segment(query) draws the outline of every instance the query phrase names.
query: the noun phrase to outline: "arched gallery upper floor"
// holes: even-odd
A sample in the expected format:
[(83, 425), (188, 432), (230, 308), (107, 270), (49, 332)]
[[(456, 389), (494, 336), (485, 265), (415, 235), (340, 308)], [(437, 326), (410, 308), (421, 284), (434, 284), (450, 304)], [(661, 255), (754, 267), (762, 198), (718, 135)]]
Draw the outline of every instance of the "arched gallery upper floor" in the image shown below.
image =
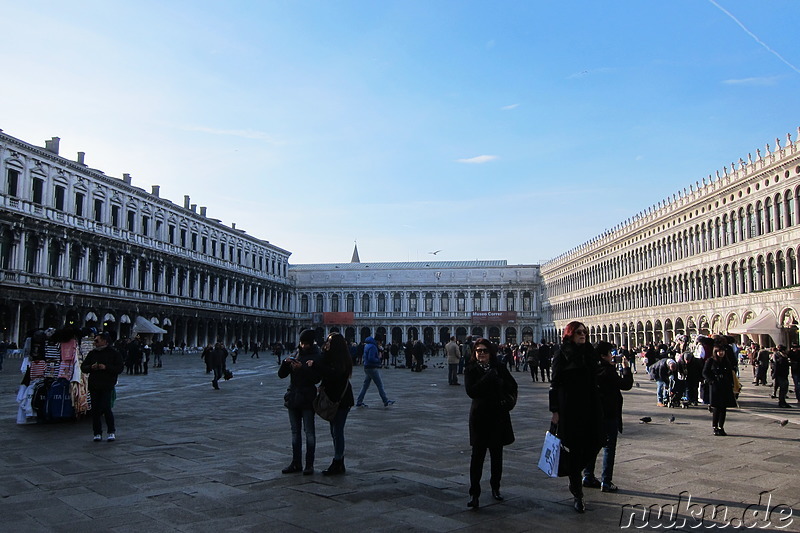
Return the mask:
[[(131, 175), (125, 174), (122, 179), (110, 177), (84, 164), (84, 154), (79, 152), (77, 162), (58, 155), (59, 139), (54, 137), (43, 149), (0, 132), (0, 207), (9, 214), (11, 219), (27, 217), (80, 233), (82, 243), (91, 238), (98, 242), (120, 243), (146, 250), (158, 251), (162, 255), (256, 278), (283, 284), (288, 282), (288, 260), (291, 252), (247, 234), (233, 225), (229, 227), (207, 216), (205, 206), (198, 209), (185, 195), (183, 208), (160, 196), (159, 186), (153, 186), (150, 193), (132, 185)], [(20, 222), (9, 229), (16, 230), (30, 227)]]
[(775, 148), (745, 162), (740, 159), (738, 168), (726, 169), (714, 179), (706, 180), (652, 207), (613, 229), (541, 266), (545, 300), (555, 304), (581, 297), (632, 287), (689, 285), (689, 289), (669, 289), (693, 291), (692, 286), (704, 278), (722, 279), (722, 287), (717, 293), (726, 292), (731, 294), (798, 284), (796, 261), (800, 239), (800, 143), (787, 137), (784, 148), (777, 143)]

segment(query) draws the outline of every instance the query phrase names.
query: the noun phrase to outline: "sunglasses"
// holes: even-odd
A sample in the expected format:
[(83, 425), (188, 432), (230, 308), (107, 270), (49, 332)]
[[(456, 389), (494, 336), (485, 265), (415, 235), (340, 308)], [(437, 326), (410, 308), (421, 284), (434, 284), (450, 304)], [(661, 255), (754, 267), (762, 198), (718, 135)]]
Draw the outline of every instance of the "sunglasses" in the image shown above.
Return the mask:
[(475, 351), (477, 353), (489, 353), (489, 349), (485, 348), (476, 348)]

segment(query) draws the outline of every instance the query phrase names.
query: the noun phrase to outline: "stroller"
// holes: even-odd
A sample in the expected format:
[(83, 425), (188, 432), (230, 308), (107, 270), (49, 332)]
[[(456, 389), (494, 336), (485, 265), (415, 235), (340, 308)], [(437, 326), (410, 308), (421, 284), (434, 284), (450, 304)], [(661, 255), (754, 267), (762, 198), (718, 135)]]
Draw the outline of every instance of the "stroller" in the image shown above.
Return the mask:
[(685, 376), (679, 374), (678, 377), (671, 376), (670, 379), (669, 389), (665, 405), (666, 407), (675, 408), (689, 408), (689, 401), (687, 395), (687, 385)]

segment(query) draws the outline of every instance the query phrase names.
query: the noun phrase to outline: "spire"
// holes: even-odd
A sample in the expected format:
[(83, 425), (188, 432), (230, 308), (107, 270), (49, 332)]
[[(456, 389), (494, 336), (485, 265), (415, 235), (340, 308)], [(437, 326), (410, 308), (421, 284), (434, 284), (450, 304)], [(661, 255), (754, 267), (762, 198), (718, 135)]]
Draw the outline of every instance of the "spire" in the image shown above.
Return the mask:
[(360, 263), (360, 260), (357, 247), (357, 243), (355, 243), (353, 252), (352, 257), (350, 262), (353, 263)]

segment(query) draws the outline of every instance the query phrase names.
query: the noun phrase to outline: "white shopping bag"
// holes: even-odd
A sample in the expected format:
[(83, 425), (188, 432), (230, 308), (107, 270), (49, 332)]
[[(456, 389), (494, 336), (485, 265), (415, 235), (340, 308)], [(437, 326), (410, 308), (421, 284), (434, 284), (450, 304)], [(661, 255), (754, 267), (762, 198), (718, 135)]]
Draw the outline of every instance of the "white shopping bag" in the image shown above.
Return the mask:
[(550, 477), (558, 477), (558, 470), (561, 451), (561, 440), (556, 436), (547, 431), (538, 464), (538, 468)]

